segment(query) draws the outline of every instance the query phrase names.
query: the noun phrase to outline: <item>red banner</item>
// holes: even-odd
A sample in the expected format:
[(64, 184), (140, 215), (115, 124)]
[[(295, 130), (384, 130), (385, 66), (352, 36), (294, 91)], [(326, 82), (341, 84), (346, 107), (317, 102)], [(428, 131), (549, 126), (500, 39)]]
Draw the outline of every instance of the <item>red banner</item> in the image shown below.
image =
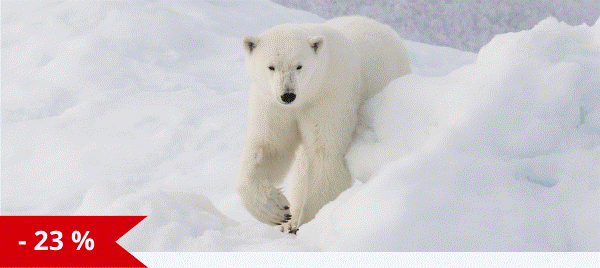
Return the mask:
[(147, 216), (0, 216), (0, 251), (3, 255), (0, 259), (0, 267), (53, 267), (57, 266), (84, 267), (147, 267), (115, 242)]

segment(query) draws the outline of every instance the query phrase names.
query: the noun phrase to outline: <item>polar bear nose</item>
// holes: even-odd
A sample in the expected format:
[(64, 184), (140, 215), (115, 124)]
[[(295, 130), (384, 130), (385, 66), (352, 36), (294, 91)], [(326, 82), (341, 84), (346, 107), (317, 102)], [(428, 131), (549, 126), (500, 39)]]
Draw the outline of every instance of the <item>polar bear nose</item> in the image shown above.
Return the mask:
[(296, 96), (296, 94), (292, 93), (286, 93), (282, 95), (281, 98), (284, 103), (288, 104), (295, 100)]

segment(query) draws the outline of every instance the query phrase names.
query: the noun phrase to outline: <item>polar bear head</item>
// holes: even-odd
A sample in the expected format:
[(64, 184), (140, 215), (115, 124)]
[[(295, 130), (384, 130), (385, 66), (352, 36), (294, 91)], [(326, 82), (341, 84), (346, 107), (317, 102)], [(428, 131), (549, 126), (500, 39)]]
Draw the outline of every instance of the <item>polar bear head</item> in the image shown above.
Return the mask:
[(320, 89), (327, 71), (327, 54), (325, 37), (321, 35), (311, 35), (293, 25), (283, 25), (268, 30), (257, 37), (247, 36), (243, 38), (243, 45), (245, 49), (247, 67), (253, 83), (261, 90), (268, 95), (268, 98), (279, 105), (287, 107), (296, 107), (315, 97)]

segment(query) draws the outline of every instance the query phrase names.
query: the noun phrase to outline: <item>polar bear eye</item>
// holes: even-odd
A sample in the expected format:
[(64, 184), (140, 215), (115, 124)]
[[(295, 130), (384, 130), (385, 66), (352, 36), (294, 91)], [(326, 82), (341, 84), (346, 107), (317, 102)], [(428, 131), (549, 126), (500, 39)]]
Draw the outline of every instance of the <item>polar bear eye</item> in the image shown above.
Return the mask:
[(302, 65), (298, 65), (296, 69), (298, 70), (302, 69)]
[(274, 66), (269, 66), (269, 68), (268, 66), (269, 70), (274, 71), (275, 70)]

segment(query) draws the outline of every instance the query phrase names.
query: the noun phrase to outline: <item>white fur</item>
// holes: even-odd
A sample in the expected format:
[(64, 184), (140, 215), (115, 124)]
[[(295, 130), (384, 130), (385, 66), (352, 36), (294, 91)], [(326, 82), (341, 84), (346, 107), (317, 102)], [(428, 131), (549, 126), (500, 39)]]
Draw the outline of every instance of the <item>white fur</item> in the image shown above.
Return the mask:
[[(249, 111), (249, 129), (241, 159), (237, 188), (246, 209), (260, 221), (271, 225), (282, 224), (282, 231), (294, 232), (303, 224), (313, 219), (321, 208), (351, 186), (352, 182), (344, 157), (356, 127), (359, 106), (367, 98), (380, 91), (392, 80), (410, 72), (407, 54), (397, 34), (389, 27), (362, 17), (344, 17), (331, 20), (323, 24), (281, 25), (268, 30), (257, 37), (244, 37), (243, 44), (246, 50), (246, 63), (252, 81)], [(294, 164), (291, 169), (290, 202), (275, 186), (282, 182), (295, 158)], [(282, 95), (291, 92), (295, 94), (295, 99), (289, 103), (283, 101)]]

